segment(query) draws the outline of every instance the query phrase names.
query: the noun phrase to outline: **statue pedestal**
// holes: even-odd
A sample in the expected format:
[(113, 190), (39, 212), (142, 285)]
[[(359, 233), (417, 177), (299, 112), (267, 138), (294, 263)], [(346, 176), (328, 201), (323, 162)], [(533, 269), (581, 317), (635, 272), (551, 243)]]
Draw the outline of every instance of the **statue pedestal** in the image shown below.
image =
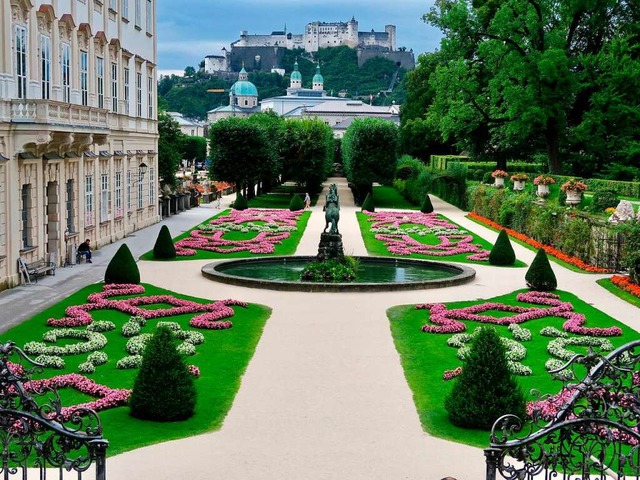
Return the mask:
[(322, 233), (318, 250), (317, 261), (325, 261), (333, 259), (344, 260), (344, 252), (341, 234)]

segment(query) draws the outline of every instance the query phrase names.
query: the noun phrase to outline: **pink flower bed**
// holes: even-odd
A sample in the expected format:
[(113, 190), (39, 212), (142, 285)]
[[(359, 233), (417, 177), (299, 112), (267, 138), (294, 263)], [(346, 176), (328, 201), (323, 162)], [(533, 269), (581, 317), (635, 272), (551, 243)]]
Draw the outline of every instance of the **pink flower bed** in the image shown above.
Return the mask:
[(452, 370), (446, 370), (443, 375), (443, 380), (446, 381), (452, 380), (454, 378), (458, 376), (462, 373), (462, 367), (460, 366)]
[[(251, 222), (263, 222), (267, 225), (279, 227), (295, 227), (303, 211), (294, 211), (274, 209), (247, 209), (242, 211), (234, 210), (228, 215), (215, 218), (208, 223), (213, 227), (213, 232), (196, 229), (190, 232), (190, 236), (175, 243), (176, 252), (177, 256), (191, 256), (196, 254), (198, 249), (220, 253), (230, 253), (246, 251), (255, 254), (272, 254), (275, 250), (275, 245), (290, 237), (289, 231), (273, 232), (260, 232), (255, 238), (244, 240), (226, 240), (222, 237), (227, 233), (226, 225), (239, 225)], [(214, 229), (219, 226), (219, 230)]]
[(73, 373), (57, 376), (49, 379), (37, 380), (32, 380), (24, 384), (26, 391), (32, 393), (40, 391), (47, 388), (74, 388), (80, 392), (97, 398), (95, 401), (62, 408), (61, 414), (64, 420), (68, 420), (75, 410), (79, 408), (87, 408), (99, 411), (121, 406), (126, 405), (132, 391), (128, 389), (113, 389), (97, 383), (82, 375)]
[[(247, 307), (247, 303), (229, 299), (206, 304), (176, 298), (170, 295), (159, 295), (116, 300), (110, 299), (110, 297), (136, 295), (142, 294), (146, 291), (142, 285), (122, 284), (104, 285), (102, 292), (89, 295), (87, 304), (68, 307), (65, 311), (66, 317), (59, 319), (49, 318), (46, 325), (54, 327), (74, 327), (90, 325), (94, 320), (88, 312), (93, 310), (108, 309), (116, 310), (134, 316), (140, 316), (146, 319), (152, 319), (192, 313), (202, 313), (191, 319), (190, 325), (196, 328), (213, 329), (217, 330), (231, 328), (233, 322), (221, 320), (234, 316), (234, 312), (231, 306)], [(152, 309), (145, 309), (140, 306), (168, 303), (172, 308)]]
[[(565, 331), (576, 334), (602, 337), (607, 336), (622, 336), (622, 330), (618, 327), (601, 328), (597, 327), (584, 327), (585, 319), (584, 315), (575, 312), (572, 303), (560, 301), (558, 295), (546, 292), (532, 291), (518, 294), (516, 298), (520, 302), (543, 305), (547, 306), (547, 308), (516, 306), (492, 302), (487, 302), (463, 308), (449, 310), (444, 304), (426, 304), (416, 305), (414, 309), (425, 309), (430, 311), (430, 324), (425, 324), (422, 328), (422, 332), (451, 334), (466, 331), (466, 325), (461, 321), (471, 321), (501, 325), (517, 324), (536, 319), (552, 316), (568, 319), (562, 326)], [(481, 314), (492, 310), (510, 312), (516, 314), (501, 318)]]
[[(461, 232), (458, 226), (438, 217), (437, 213), (407, 212), (363, 212), (370, 217), (368, 221), (372, 222), (371, 228), (398, 228), (402, 225), (421, 225), (428, 228), (443, 229), (450, 230), (446, 233), (437, 233), (436, 235), (441, 243), (437, 245), (430, 245), (419, 242), (407, 234), (394, 234), (382, 233), (374, 235), (376, 239), (385, 243), (388, 251), (393, 254), (400, 255), (422, 254), (432, 256), (451, 256), (461, 254), (469, 254), (466, 259), (478, 261), (487, 260), (490, 252), (473, 243), (473, 236)], [(451, 233), (455, 231), (461, 233)]]

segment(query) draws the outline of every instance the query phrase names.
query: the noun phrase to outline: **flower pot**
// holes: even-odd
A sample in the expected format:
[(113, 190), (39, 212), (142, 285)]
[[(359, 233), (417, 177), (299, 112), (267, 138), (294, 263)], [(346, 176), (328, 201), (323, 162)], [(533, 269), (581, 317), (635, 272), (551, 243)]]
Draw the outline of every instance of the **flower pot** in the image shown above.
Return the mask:
[(524, 190), (525, 184), (525, 182), (524, 181), (514, 180), (513, 183), (513, 189), (516, 191), (520, 191)]
[(537, 187), (537, 191), (536, 193), (538, 197), (545, 198), (549, 196), (550, 192), (549, 185), (545, 184), (538, 184)]
[(579, 204), (581, 200), (582, 195), (581, 192), (574, 190), (567, 190), (566, 193), (567, 197), (565, 203), (570, 206), (574, 206)]
[(504, 178), (502, 177), (495, 177), (495, 181), (494, 185), (497, 187), (504, 187)]

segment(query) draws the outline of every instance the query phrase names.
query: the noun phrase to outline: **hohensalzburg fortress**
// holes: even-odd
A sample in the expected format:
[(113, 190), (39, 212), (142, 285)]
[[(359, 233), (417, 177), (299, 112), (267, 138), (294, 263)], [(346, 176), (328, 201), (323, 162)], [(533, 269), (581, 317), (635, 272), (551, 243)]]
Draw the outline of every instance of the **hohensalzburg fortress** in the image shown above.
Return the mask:
[(283, 31), (275, 31), (268, 35), (249, 35), (246, 31), (242, 31), (240, 39), (232, 43), (232, 47), (262, 47), (266, 46), (284, 47), (288, 49), (303, 49), (307, 52), (317, 52), (319, 48), (335, 47), (345, 45), (354, 48), (371, 48), (392, 51), (396, 51), (396, 26), (386, 24), (384, 32), (376, 32), (372, 30), (368, 32), (359, 32), (357, 19), (353, 18), (347, 22), (313, 22), (307, 24), (303, 34), (294, 34)]

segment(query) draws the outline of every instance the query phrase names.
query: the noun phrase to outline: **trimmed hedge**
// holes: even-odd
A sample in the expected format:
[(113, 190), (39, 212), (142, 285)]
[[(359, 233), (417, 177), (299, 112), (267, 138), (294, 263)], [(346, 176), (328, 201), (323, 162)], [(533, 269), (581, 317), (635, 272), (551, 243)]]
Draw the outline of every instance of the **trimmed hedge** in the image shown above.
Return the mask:
[(289, 206), (289, 210), (291, 211), (295, 211), (302, 210), (305, 208), (305, 204), (302, 198), (298, 194), (294, 194), (291, 199)]
[(248, 205), (247, 200), (242, 194), (238, 192), (237, 196), (234, 202), (233, 203), (233, 208), (236, 210), (244, 210), (248, 208)]
[(153, 254), (154, 258), (159, 259), (171, 259), (176, 257), (176, 252), (174, 244), (169, 230), (167, 225), (163, 225), (160, 230), (156, 241), (153, 250)]
[(499, 234), (495, 244), (490, 253), (488, 260), (491, 265), (512, 265), (516, 262), (516, 257), (508, 235), (504, 229), (499, 232)]
[(529, 288), (536, 291), (554, 291), (557, 287), (557, 281), (554, 273), (548, 260), (547, 255), (544, 249), (540, 248), (537, 253), (525, 276), (526, 283)]
[(430, 155), (430, 168), (437, 170), (446, 170), (448, 165), (449, 161), (464, 162), (469, 161), (469, 157), (461, 155)]
[(621, 196), (640, 198), (640, 182), (633, 182), (599, 179), (589, 179), (584, 181), (587, 185), (589, 191), (607, 190), (612, 191)]
[(140, 272), (130, 250), (126, 244), (122, 244), (109, 263), (105, 272), (104, 283), (107, 284), (140, 284)]
[(425, 197), (420, 210), (423, 213), (431, 213), (435, 210), (430, 199), (428, 193)]
[(361, 211), (375, 212), (375, 206), (373, 198), (373, 195), (370, 193), (368, 193), (362, 205)]

